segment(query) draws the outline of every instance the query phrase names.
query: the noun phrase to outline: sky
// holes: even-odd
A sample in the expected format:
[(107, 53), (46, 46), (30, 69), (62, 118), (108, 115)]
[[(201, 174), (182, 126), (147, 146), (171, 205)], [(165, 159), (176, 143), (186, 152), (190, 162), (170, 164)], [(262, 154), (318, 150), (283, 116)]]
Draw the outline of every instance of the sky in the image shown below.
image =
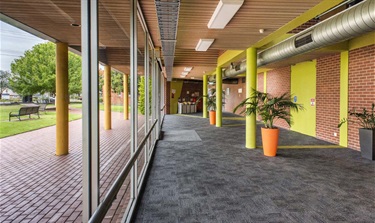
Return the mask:
[(0, 70), (10, 71), (10, 65), (13, 60), (18, 58), (23, 55), (25, 51), (31, 49), (35, 45), (40, 43), (47, 42), (47, 41), (37, 37), (24, 31), (10, 25), (1, 21), (0, 22)]

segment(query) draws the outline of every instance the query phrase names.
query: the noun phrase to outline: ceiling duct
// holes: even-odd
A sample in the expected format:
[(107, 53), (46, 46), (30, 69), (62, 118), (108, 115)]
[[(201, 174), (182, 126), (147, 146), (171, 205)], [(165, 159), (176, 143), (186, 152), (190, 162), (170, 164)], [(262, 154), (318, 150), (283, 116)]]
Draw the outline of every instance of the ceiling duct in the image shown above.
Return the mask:
[[(366, 0), (332, 17), (321, 22), (316, 25), (297, 34), (274, 46), (263, 51), (258, 54), (257, 66), (259, 67), (267, 64), (304, 53), (344, 41), (364, 34), (375, 30), (375, 0)], [(242, 62), (242, 63), (230, 69), (226, 69), (223, 73), (223, 78), (233, 77), (246, 72), (246, 62)]]
[(160, 40), (161, 40), (164, 63), (167, 79), (169, 81), (171, 81), (173, 72), (174, 57), (176, 44), (177, 29), (179, 13), (180, 4), (180, 0), (155, 0), (156, 9), (160, 34)]

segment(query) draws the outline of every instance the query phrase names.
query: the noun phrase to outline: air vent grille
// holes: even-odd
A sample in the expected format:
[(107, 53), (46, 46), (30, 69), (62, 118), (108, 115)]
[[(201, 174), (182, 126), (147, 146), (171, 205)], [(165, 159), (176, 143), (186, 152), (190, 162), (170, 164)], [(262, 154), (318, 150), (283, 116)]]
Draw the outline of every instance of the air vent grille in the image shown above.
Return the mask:
[(299, 37), (296, 37), (294, 44), (296, 48), (297, 48), (301, 47), (305, 45), (313, 42), (312, 36), (312, 32), (308, 32), (310, 33), (307, 33)]

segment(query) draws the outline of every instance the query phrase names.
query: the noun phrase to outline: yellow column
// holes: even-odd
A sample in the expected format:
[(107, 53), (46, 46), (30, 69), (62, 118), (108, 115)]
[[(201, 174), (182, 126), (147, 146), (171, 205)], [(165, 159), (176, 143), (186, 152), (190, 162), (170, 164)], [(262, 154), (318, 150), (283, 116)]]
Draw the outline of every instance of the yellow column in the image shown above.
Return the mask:
[(222, 71), (221, 67), (217, 67), (216, 70), (216, 127), (222, 127)]
[(123, 76), (123, 84), (124, 94), (123, 92), (124, 96), (123, 103), (124, 116), (124, 120), (129, 120), (129, 110), (128, 112), (129, 105), (128, 94), (129, 96), (128, 81), (128, 76), (129, 75), (125, 74)]
[(204, 75), (203, 78), (203, 118), (207, 118), (207, 104), (208, 88), (208, 75)]
[(65, 43), (57, 43), (56, 46), (56, 108), (56, 149), (55, 153), (59, 156), (61, 155), (65, 155), (69, 153), (69, 113), (68, 106), (69, 102), (68, 83), (68, 45)]
[(111, 129), (111, 68), (109, 65), (105, 65), (104, 70), (104, 88), (103, 92), (104, 112), (104, 129), (107, 130)]
[[(246, 97), (250, 97), (253, 93), (253, 89), (256, 89), (257, 83), (257, 52), (256, 48), (248, 48), (246, 51), (246, 61), (247, 65), (246, 70)], [(257, 148), (256, 147), (256, 116), (257, 115), (253, 114), (249, 116), (246, 116), (246, 148), (253, 149)]]
[[(347, 51), (343, 51), (345, 52), (341, 52), (340, 65), (340, 119), (349, 117), (348, 116), (348, 90), (349, 86), (348, 81), (348, 70), (349, 56), (349, 52)], [(339, 137), (339, 142), (340, 146), (348, 147), (348, 123), (344, 123), (340, 128), (339, 131), (340, 139)]]
[(263, 80), (264, 82), (263, 85), (264, 83), (263, 88), (263, 92), (266, 93), (267, 93), (267, 71), (265, 71), (264, 73)]

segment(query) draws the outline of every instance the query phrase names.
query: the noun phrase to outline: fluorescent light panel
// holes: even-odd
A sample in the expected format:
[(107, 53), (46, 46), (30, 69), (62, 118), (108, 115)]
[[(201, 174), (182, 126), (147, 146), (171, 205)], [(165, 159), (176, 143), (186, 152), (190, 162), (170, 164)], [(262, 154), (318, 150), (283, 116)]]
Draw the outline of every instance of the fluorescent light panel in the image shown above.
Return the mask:
[(214, 41), (216, 39), (200, 39), (195, 49), (197, 51), (207, 51), (208, 49)]
[(207, 25), (209, 29), (224, 29), (225, 27), (233, 17), (243, 4), (244, 0), (220, 0), (220, 1), (215, 10), (208, 24)]
[(186, 67), (185, 66), (184, 71), (189, 72), (194, 68), (192, 67)]
[(180, 74), (184, 76), (188, 75), (189, 72), (183, 71), (185, 72), (183, 72)]

